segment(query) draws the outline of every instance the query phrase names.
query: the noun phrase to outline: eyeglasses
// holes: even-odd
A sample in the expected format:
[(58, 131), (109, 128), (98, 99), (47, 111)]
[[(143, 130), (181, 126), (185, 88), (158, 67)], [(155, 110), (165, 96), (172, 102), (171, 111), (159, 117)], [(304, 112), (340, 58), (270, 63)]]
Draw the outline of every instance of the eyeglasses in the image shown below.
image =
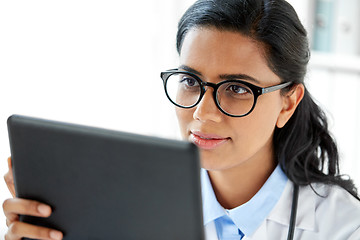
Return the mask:
[(191, 108), (195, 106), (200, 102), (206, 91), (206, 87), (213, 87), (213, 97), (216, 105), (221, 112), (232, 117), (242, 117), (251, 113), (256, 105), (257, 99), (260, 95), (282, 89), (292, 84), (292, 82), (288, 82), (264, 88), (259, 87), (242, 80), (226, 80), (216, 84), (202, 81), (198, 76), (190, 72), (178, 70), (179, 69), (173, 69), (161, 73), (161, 77), (163, 81), (165, 92), (169, 100), (175, 105), (182, 108)]

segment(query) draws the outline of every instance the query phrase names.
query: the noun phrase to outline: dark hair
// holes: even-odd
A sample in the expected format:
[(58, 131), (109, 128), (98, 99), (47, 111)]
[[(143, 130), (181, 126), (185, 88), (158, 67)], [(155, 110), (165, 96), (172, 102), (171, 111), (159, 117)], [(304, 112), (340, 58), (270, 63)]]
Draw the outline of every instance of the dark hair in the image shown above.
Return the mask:
[[(271, 70), (280, 77), (283, 82), (293, 82), (295, 87), (298, 84), (304, 84), (304, 80), (310, 55), (307, 33), (292, 6), (284, 0), (197, 0), (185, 13), (178, 24), (177, 43), (177, 50), (180, 54), (183, 41), (189, 30), (198, 27), (213, 27), (219, 30), (238, 32), (255, 40), (265, 46), (267, 62)], [(283, 128), (276, 128), (274, 134), (274, 149), (276, 157), (287, 177), (297, 185), (309, 185), (316, 182), (339, 185), (359, 199), (356, 188), (351, 179), (342, 177), (339, 171), (339, 157), (336, 144), (329, 131), (325, 114), (313, 100), (310, 94), (305, 88), (304, 96), (291, 118)], [(291, 91), (290, 87), (284, 91)]]

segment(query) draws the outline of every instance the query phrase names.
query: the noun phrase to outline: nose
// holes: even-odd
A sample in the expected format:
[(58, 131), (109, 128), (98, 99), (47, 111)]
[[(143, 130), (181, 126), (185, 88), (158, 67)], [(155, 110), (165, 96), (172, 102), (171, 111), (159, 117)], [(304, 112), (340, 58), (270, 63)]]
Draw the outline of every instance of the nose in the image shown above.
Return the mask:
[(212, 94), (213, 94), (213, 90), (210, 86), (210, 88), (206, 87), (207, 88), (201, 100), (195, 108), (196, 108), (193, 114), (193, 118), (196, 120), (199, 120), (203, 122), (210, 121), (216, 122), (220, 122), (222, 117), (222, 113), (218, 108), (215, 103), (215, 100)]

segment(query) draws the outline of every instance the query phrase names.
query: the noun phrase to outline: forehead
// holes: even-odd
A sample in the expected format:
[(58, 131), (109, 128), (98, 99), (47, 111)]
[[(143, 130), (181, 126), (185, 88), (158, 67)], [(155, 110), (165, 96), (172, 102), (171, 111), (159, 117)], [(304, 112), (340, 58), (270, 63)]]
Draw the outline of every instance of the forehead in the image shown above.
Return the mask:
[(211, 78), (223, 74), (246, 74), (258, 79), (267, 79), (271, 81), (278, 79), (268, 66), (266, 59), (265, 50), (264, 46), (258, 42), (237, 32), (223, 31), (212, 28), (194, 28), (188, 32), (184, 39), (180, 54), (180, 65), (185, 65), (197, 70), (207, 77)]

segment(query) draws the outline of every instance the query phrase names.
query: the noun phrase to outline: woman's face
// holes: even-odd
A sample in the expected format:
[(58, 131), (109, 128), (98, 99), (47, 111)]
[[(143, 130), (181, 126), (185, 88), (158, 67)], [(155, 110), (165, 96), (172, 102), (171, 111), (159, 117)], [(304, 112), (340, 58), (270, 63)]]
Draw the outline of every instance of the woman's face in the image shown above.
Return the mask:
[[(183, 138), (194, 142), (200, 149), (202, 167), (209, 170), (222, 170), (240, 167), (244, 164), (258, 164), (265, 161), (273, 161), (272, 141), (273, 133), (284, 104), (283, 98), (279, 91), (268, 93), (260, 96), (254, 110), (247, 116), (238, 118), (226, 116), (216, 106), (212, 95), (214, 89), (208, 88), (200, 103), (196, 107), (189, 109), (175, 108)], [(281, 83), (280, 78), (270, 70), (265, 59), (263, 46), (253, 40), (238, 33), (227, 31), (221, 31), (211, 28), (197, 28), (188, 32), (183, 42), (180, 57), (180, 68), (197, 74), (203, 81), (215, 83), (225, 80), (223, 75), (233, 75), (238, 74), (251, 76), (254, 80), (244, 80), (263, 88)]]

